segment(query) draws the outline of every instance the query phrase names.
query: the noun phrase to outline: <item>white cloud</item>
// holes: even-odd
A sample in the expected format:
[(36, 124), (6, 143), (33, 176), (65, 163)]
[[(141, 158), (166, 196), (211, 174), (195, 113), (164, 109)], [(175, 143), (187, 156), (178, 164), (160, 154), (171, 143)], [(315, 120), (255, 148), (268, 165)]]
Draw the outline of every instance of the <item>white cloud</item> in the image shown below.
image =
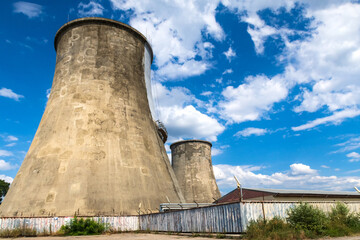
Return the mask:
[(212, 156), (216, 156), (219, 155), (223, 153), (223, 150), (218, 148), (214, 148), (214, 146), (211, 150), (211, 154)]
[(217, 22), (215, 16), (217, 6), (221, 0), (212, 0), (214, 1), (202, 0), (168, 1), (166, 0), (141, 1), (133, 0), (111, 0), (114, 9), (126, 11), (130, 12), (130, 24), (144, 34), (148, 39), (152, 45), (154, 52), (155, 59), (155, 64), (158, 68), (158, 75), (163, 79), (170, 79), (183, 78), (201, 74), (208, 69), (210, 65), (207, 60), (212, 56), (213, 45), (204, 40), (204, 35), (209, 36), (218, 41), (223, 40), (225, 35), (221, 27)]
[(177, 106), (164, 108), (160, 108), (161, 113), (161, 117), (168, 131), (169, 135), (174, 137), (189, 138), (202, 138), (206, 139), (210, 141), (216, 141), (218, 135), (224, 131), (224, 127), (218, 123), (216, 119), (202, 113), (196, 109), (191, 105), (187, 105), (189, 106), (181, 107)]
[(46, 96), (48, 100), (49, 97), (51, 92), (51, 88), (50, 88), (46, 90)]
[(104, 12), (104, 7), (100, 4), (94, 1), (91, 1), (87, 4), (86, 4), (82, 2), (79, 3), (78, 8), (78, 15), (81, 17), (98, 16), (102, 16)]
[[(334, 123), (339, 123), (345, 118), (351, 118), (359, 115), (354, 113), (360, 108), (360, 71), (359, 67), (360, 63), (360, 19), (360, 4), (356, 2), (343, 0), (319, 1), (304, 0), (300, 1), (291, 0), (267, 1), (263, 0), (255, 1), (235, 1), (223, 0), (222, 3), (231, 10), (239, 14), (241, 21), (248, 23), (248, 32), (254, 43), (256, 52), (260, 54), (264, 52), (264, 43), (273, 35), (277, 39), (281, 39), (285, 45), (283, 53), (278, 57), (278, 61), (286, 66), (282, 77), (288, 82), (288, 90), (297, 84), (302, 87), (302, 93), (295, 100), (301, 102), (294, 110), (298, 112), (306, 111), (315, 112), (325, 107), (334, 115), (328, 118), (316, 119), (311, 124), (319, 124), (330, 123), (334, 118)], [(270, 9), (275, 15), (279, 13), (279, 9), (283, 8), (289, 11), (296, 6), (296, 1), (305, 8), (302, 17), (307, 18), (310, 22), (309, 30), (288, 29), (288, 25), (280, 26), (273, 26), (265, 22), (258, 14), (260, 10)], [(238, 116), (232, 120), (236, 122), (246, 121), (260, 118), (256, 112), (252, 117), (242, 118)], [(295, 40), (288, 38), (294, 35), (301, 36)], [(268, 111), (272, 108), (264, 108), (263, 113)], [(351, 115), (349, 109), (354, 109)], [(346, 117), (339, 116), (348, 113)], [(231, 118), (235, 117), (227, 114)], [(311, 129), (311, 125), (306, 125)]]
[(226, 57), (229, 62), (231, 62), (231, 61), (235, 56), (236, 58), (236, 53), (230, 46), (229, 49), (225, 52), (223, 53)]
[(16, 13), (21, 13), (25, 15), (29, 18), (34, 18), (39, 16), (42, 12), (43, 7), (40, 5), (32, 3), (20, 1), (19, 2), (15, 2), (13, 5), (15, 14)]
[(360, 161), (360, 154), (356, 152), (352, 152), (346, 155), (346, 156), (352, 159), (349, 160), (349, 162), (356, 162)]
[(7, 162), (3, 160), (0, 160), (0, 170), (3, 171), (9, 170), (14, 168), (17, 166), (14, 166)]
[(4, 180), (5, 182), (12, 183), (13, 182), (13, 178), (5, 175), (0, 175), (0, 179)]
[(209, 96), (213, 93), (210, 91), (206, 91), (204, 92), (203, 92), (199, 95), (205, 96)]
[(235, 88), (231, 86), (229, 86), (223, 90), (222, 94), (225, 99), (219, 103), (220, 111), (221, 116), (230, 123), (238, 123), (246, 121), (252, 121), (261, 119), (265, 113), (271, 110), (274, 103), (278, 102), (285, 99), (288, 93), (288, 87), (282, 77), (277, 75), (271, 79), (263, 75), (259, 75), (257, 76), (250, 76), (246, 78), (244, 83)]
[(332, 124), (339, 124), (345, 120), (345, 119), (355, 117), (360, 115), (360, 110), (356, 109), (345, 109), (345, 110), (334, 112), (334, 114), (330, 116), (325, 117), (316, 119), (305, 124), (296, 127), (292, 127), (293, 132), (294, 131), (298, 131), (310, 129), (315, 127), (319, 125), (331, 123)]
[(12, 99), (16, 101), (18, 101), (22, 98), (24, 97), (24, 96), (14, 93), (11, 89), (3, 88), (1, 88), (0, 91), (0, 96), (6, 97)]
[(231, 69), (226, 69), (222, 74), (222, 75), (229, 74), (233, 73), (233, 70)]
[(317, 173), (317, 171), (313, 169), (310, 168), (310, 166), (299, 163), (295, 163), (295, 164), (290, 165), (291, 172), (291, 175), (312, 175)]
[(344, 142), (335, 145), (341, 148), (337, 150), (332, 153), (344, 152), (351, 151), (360, 148), (360, 137), (351, 137), (350, 139)]
[(18, 138), (14, 136), (8, 135), (10, 136), (6, 136), (5, 141), (10, 142), (14, 141), (18, 141)]
[(321, 165), (322, 168), (329, 169), (330, 167), (326, 165)]
[(16, 143), (14, 142), (12, 143), (7, 144), (4, 146), (8, 147), (12, 147), (16, 145)]
[(174, 87), (169, 89), (159, 83), (155, 83), (152, 88), (158, 117), (164, 124), (169, 134), (169, 141), (181, 139), (192, 138), (205, 139), (211, 141), (217, 141), (217, 136), (223, 132), (225, 128), (216, 119), (201, 112), (194, 107), (198, 105), (203, 103), (198, 100), (192, 95), (188, 89), (180, 87)]
[(243, 130), (237, 132), (234, 136), (238, 136), (247, 137), (252, 135), (259, 136), (266, 134), (268, 132), (267, 129), (265, 129), (249, 127), (250, 128), (247, 128)]
[(232, 190), (237, 187), (233, 176), (237, 176), (243, 187), (264, 188), (275, 188), (298, 189), (329, 190), (334, 191), (347, 190), (353, 186), (360, 185), (360, 177), (348, 177), (326, 176), (321, 176), (316, 170), (305, 164), (298, 163), (290, 165), (290, 169), (282, 172), (275, 172), (269, 175), (255, 172), (261, 170), (261, 167), (253, 166), (235, 166), (222, 164), (213, 166), (216, 179), (219, 187), (228, 191)]
[(358, 108), (360, 104), (360, 83), (359, 79), (360, 71), (359, 67), (360, 61), (360, 33), (358, 30), (360, 27), (360, 4), (352, 3), (347, 3), (339, 6), (331, 6), (325, 9), (309, 10), (308, 15), (313, 16), (316, 20), (312, 22), (312, 27), (317, 29), (312, 35), (312, 37), (305, 41), (289, 43), (287, 46), (287, 57), (293, 61), (298, 73), (299, 72), (308, 78), (304, 80), (311, 84), (311, 88), (303, 90), (301, 103), (295, 110), (299, 112), (302, 111), (314, 112), (325, 106), (331, 111), (336, 111), (351, 108)]
[(191, 76), (195, 76), (203, 74), (210, 66), (207, 62), (201, 61), (197, 61), (193, 59), (189, 59), (183, 63), (177, 63), (169, 62), (162, 66), (156, 73), (161, 76), (165, 79), (174, 79), (181, 78), (179, 79), (185, 78)]
[(248, 16), (242, 19), (242, 20), (250, 24), (249, 25), (247, 30), (251, 37), (254, 43), (256, 52), (261, 55), (264, 51), (264, 43), (266, 39), (270, 36), (275, 34), (279, 32), (274, 28), (267, 25), (265, 23), (258, 15), (254, 14), (255, 15)]
[(230, 147), (229, 145), (223, 145), (218, 148), (212, 147), (212, 148), (211, 152), (212, 156), (216, 156), (221, 154), (225, 151), (224, 150)]
[(5, 150), (0, 150), (0, 156), (13, 156), (13, 153), (9, 151)]

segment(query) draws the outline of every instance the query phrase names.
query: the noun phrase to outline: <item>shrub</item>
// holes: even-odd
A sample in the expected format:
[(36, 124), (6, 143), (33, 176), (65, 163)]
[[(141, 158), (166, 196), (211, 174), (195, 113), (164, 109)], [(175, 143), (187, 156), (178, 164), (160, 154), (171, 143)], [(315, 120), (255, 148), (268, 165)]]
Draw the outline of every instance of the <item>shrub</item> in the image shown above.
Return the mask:
[(302, 239), (306, 237), (311, 238), (316, 238), (327, 235), (332, 237), (345, 236), (360, 232), (360, 215), (358, 214), (350, 213), (350, 211), (346, 205), (342, 203), (337, 203), (327, 215), (322, 211), (308, 204), (301, 203), (301, 204), (288, 210), (287, 214), (288, 214), (287, 222), (280, 218), (276, 217), (269, 221), (263, 220), (252, 221), (248, 227), (246, 235), (246, 239), (274, 239), (278, 240), (285, 239)]
[(59, 233), (63, 235), (69, 235), (73, 236), (82, 235), (92, 235), (101, 234), (105, 232), (106, 228), (105, 224), (97, 222), (96, 222), (92, 219), (85, 219), (85, 220), (82, 218), (78, 219), (77, 217), (74, 217), (74, 219), (70, 221), (70, 224), (61, 226)]
[(327, 231), (327, 235), (334, 237), (339, 236), (346, 236), (351, 234), (354, 233), (360, 232), (360, 220), (359, 215), (358, 215), (351, 213), (347, 206), (343, 203), (338, 202), (335, 207), (333, 207), (331, 211), (328, 215), (329, 219), (329, 223)]
[(287, 223), (282, 219), (278, 217), (274, 217), (274, 218), (270, 220), (266, 220), (260, 219), (256, 221), (251, 221), (247, 229), (246, 235), (246, 239), (262, 240), (265, 239), (283, 240), (294, 239), (302, 239), (303, 237), (301, 231), (297, 231), (294, 229)]
[(319, 209), (312, 206), (306, 203), (302, 203), (295, 207), (288, 210), (287, 213), (288, 214), (287, 221), (290, 225), (290, 226), (299, 231), (301, 230), (305, 232), (305, 234), (309, 237), (321, 236), (325, 234), (326, 229), (328, 225), (328, 219), (325, 213)]

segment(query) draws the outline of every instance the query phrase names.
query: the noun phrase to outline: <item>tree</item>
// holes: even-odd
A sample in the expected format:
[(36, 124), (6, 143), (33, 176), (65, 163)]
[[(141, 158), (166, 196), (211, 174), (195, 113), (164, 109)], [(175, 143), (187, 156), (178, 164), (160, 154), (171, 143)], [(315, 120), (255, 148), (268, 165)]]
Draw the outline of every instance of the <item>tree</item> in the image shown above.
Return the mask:
[(5, 182), (6, 181), (0, 179), (0, 203), (1, 203), (9, 188), (10, 184), (11, 183)]

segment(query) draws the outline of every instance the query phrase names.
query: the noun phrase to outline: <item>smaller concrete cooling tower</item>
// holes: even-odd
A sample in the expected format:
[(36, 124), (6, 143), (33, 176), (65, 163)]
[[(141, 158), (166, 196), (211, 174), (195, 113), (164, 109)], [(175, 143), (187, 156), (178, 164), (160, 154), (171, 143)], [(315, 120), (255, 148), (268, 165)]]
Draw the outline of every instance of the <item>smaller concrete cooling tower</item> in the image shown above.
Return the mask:
[(187, 140), (173, 143), (170, 147), (172, 154), (172, 166), (173, 168), (186, 202), (209, 203), (221, 197), (214, 175), (213, 170), (211, 156), (211, 149), (212, 145), (210, 142), (201, 140)]

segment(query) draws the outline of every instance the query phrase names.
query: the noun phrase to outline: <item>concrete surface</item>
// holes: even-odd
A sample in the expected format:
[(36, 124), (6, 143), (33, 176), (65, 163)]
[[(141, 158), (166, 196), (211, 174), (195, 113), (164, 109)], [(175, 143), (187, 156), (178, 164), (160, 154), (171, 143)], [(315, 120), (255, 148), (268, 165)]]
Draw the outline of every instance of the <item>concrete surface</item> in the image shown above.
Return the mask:
[(173, 143), (170, 147), (172, 156), (172, 166), (179, 183), (180, 187), (185, 198), (186, 202), (210, 203), (221, 197), (214, 175), (213, 170), (211, 156), (211, 150), (212, 144), (209, 142), (201, 140), (187, 140)]
[(143, 212), (149, 210), (156, 211), (160, 203), (167, 202), (167, 197), (173, 202), (183, 202), (183, 197), (162, 142), (158, 135), (156, 126), (152, 118), (148, 102), (145, 79), (145, 63), (151, 64), (151, 55), (145, 51), (152, 51), (144, 37), (127, 25), (115, 21), (98, 18), (85, 18), (72, 21), (59, 30), (56, 37), (57, 60), (51, 93), (39, 126), (29, 150), (0, 208), (0, 216), (7, 217), (18, 216), (74, 216), (74, 214), (86, 216), (103, 215), (129, 215), (136, 214), (139, 207)]

